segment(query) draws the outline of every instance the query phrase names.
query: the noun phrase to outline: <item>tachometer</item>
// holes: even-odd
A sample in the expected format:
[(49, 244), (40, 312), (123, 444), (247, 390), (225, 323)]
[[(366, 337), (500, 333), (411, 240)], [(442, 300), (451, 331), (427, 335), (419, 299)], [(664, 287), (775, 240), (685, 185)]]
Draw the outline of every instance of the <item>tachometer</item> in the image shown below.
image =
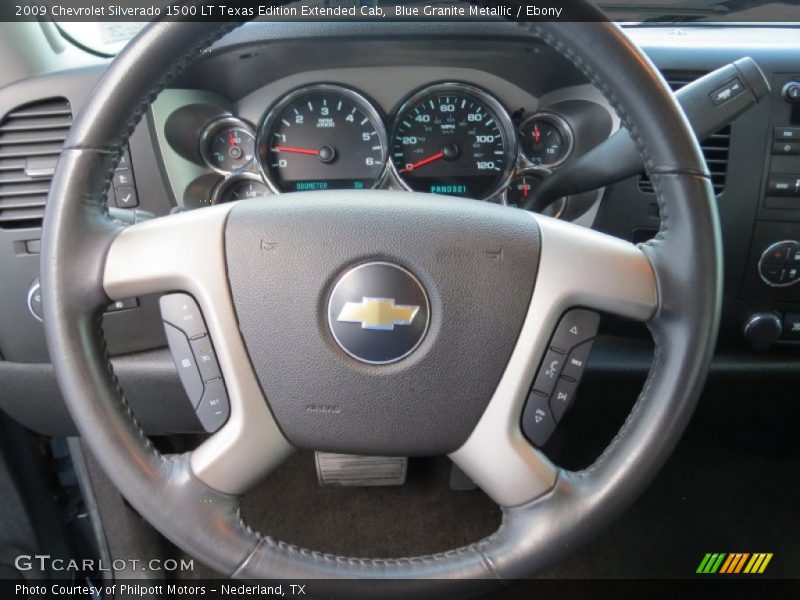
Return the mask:
[(375, 187), (383, 174), (386, 158), (386, 132), (379, 114), (363, 96), (349, 89), (333, 85), (321, 84), (300, 89), (286, 96), (270, 111), (259, 131), (258, 150), (260, 165), (268, 185), (276, 192), (305, 191), (332, 189), (365, 189)]
[(479, 199), (485, 199), (493, 196), (505, 188), (516, 158), (516, 142), (513, 127), (505, 110), (499, 102), (478, 88), (460, 83), (443, 83), (427, 88), (415, 94), (405, 102), (396, 114), (391, 142), (391, 164), (400, 183), (411, 190)]

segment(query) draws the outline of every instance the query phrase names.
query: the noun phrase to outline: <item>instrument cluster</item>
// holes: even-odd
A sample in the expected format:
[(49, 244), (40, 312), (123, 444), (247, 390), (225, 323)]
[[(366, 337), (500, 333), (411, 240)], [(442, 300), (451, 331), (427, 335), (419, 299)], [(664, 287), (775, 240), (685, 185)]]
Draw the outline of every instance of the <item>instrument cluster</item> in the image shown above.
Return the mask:
[[(256, 129), (239, 119), (228, 116), (211, 121), (200, 136), (200, 155), (210, 169), (225, 176), (213, 193), (213, 204), (277, 193), (337, 189), (393, 188), (500, 202), (523, 207), (532, 190), (556, 167), (569, 158), (574, 145), (574, 133), (565, 119), (551, 111), (512, 115), (495, 96), (476, 86), (456, 81), (432, 84), (409, 95), (388, 119), (368, 97), (356, 90), (335, 84), (315, 84), (294, 90), (273, 103)], [(563, 200), (548, 209), (555, 217), (563, 208)]]

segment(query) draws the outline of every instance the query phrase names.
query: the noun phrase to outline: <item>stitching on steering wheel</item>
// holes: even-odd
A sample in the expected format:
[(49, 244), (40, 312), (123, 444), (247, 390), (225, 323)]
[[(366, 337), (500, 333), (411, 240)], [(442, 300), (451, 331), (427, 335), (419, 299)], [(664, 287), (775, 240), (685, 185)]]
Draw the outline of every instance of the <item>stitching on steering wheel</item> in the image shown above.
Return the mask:
[[(124, 146), (152, 103), (164, 88), (174, 77), (194, 60), (197, 54), (226, 33), (239, 25), (227, 23), (200, 39), (188, 49), (182, 58), (163, 75), (128, 121), (126, 131), (110, 146), (105, 148), (76, 145), (67, 146), (63, 150), (77, 150), (112, 155), (111, 165), (104, 179), (103, 194), (96, 197), (94, 203), (104, 216), (108, 216), (108, 207), (103, 200), (111, 184), (116, 164), (124, 151)], [(120, 402), (140, 438), (144, 441), (146, 447), (152, 454), (163, 462), (166, 458), (155, 447), (145, 433), (135, 416), (126, 397), (112, 364), (102, 323), (102, 312), (98, 311), (93, 320), (95, 333), (100, 343), (100, 350), (105, 359), (107, 371), (116, 390)]]
[[(317, 562), (356, 566), (380, 567), (387, 569), (411, 564), (443, 561), (456, 556), (474, 553), (479, 554), (488, 573), (502, 580), (489, 557), (484, 551), (508, 526), (504, 507), (502, 523), (495, 533), (469, 545), (439, 553), (391, 559), (371, 559), (342, 556), (305, 549), (257, 532), (243, 522), (240, 510), (236, 512), (240, 528), (249, 536), (255, 536), (256, 541), (251, 551), (231, 575), (235, 576), (242, 572), (263, 546), (267, 546), (273, 551), (289, 554), (297, 554)], [(121, 155), (124, 145), (147, 110), (164, 87), (195, 58), (196, 54), (239, 24), (226, 23), (188, 48), (180, 60), (162, 76), (128, 121), (127, 129), (109, 148), (93, 148), (77, 145), (65, 148), (114, 154), (114, 159), (107, 174), (104, 189), (108, 189), (116, 160)], [(546, 42), (564, 56), (597, 86), (619, 115), (644, 160), (647, 172), (658, 172), (635, 124), (631, 123), (627, 113), (612, 90), (596, 77), (592, 69), (564, 43), (539, 27), (526, 23), (517, 23)], [(594, 463), (588, 468), (574, 474), (579, 477), (587, 477), (597, 468), (626, 433), (629, 425), (642, 408), (653, 383), (653, 374), (658, 364), (662, 346), (657, 331), (651, 329), (656, 346), (654, 361), (647, 380), (639, 399), (616, 436)], [(94, 318), (95, 332), (100, 338), (101, 350), (118, 396), (131, 422), (148, 449), (163, 462), (167, 458), (155, 448), (138, 423), (128, 403), (111, 363), (102, 326), (102, 317), (99, 313)], [(655, 246), (663, 240), (668, 227), (668, 216), (658, 178), (653, 177), (656, 199), (662, 215), (662, 226), (657, 236), (646, 245)], [(671, 170), (677, 175), (709, 176), (705, 173), (677, 170)], [(95, 200), (97, 208), (107, 215), (107, 207), (99, 195)], [(550, 492), (534, 501), (545, 499)]]

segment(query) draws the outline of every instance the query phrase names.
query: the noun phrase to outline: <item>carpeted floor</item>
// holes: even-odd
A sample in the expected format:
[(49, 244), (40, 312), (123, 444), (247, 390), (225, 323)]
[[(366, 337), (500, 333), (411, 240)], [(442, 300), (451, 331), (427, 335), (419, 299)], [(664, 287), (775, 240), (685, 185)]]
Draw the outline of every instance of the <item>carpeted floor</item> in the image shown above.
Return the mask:
[[(740, 389), (735, 403), (721, 390), (706, 398), (677, 450), (645, 494), (600, 537), (539, 575), (545, 578), (691, 578), (705, 552), (774, 552), (767, 576), (800, 578), (800, 445), (794, 431), (800, 420), (789, 389), (784, 397), (759, 400), (758, 410), (747, 412), (748, 390)], [(501, 512), (480, 492), (456, 492), (448, 489), (449, 463), (446, 459), (420, 459), (410, 462), (408, 483), (401, 488), (320, 488), (316, 481), (312, 453), (298, 453), (245, 498), (242, 514), (254, 528), (294, 544), (322, 551), (359, 556), (397, 556), (448, 549), (477, 540), (497, 529)], [(596, 416), (602, 412), (596, 403), (594, 416), (590, 407), (563, 423), (564, 427), (552, 445), (567, 466), (579, 467), (585, 458), (563, 450), (581, 439), (583, 449), (601, 448), (624, 416), (622, 412), (599, 428)]]

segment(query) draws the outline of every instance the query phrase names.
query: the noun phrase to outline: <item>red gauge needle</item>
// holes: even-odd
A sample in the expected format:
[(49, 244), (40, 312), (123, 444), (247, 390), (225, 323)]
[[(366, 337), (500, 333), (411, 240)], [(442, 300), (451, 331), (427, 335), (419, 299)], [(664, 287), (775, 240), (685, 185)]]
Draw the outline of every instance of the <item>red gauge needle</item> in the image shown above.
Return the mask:
[(308, 148), (304, 148), (285, 146), (275, 146), (272, 151), (281, 152), (294, 153), (301, 154), (317, 156), (320, 151)]
[(539, 143), (541, 138), (541, 134), (540, 130), (536, 124), (533, 133), (533, 135), (535, 143)]
[(238, 145), (237, 142), (236, 137), (233, 131), (229, 131), (229, 142), (232, 147), (236, 147)]
[(411, 164), (405, 165), (407, 166), (400, 171), (402, 173), (412, 171), (420, 167), (436, 161), (444, 157), (444, 154), (441, 150), (440, 152)]
[(528, 196), (529, 187), (531, 186), (527, 185), (529, 184), (523, 183), (523, 196), (526, 197)]

